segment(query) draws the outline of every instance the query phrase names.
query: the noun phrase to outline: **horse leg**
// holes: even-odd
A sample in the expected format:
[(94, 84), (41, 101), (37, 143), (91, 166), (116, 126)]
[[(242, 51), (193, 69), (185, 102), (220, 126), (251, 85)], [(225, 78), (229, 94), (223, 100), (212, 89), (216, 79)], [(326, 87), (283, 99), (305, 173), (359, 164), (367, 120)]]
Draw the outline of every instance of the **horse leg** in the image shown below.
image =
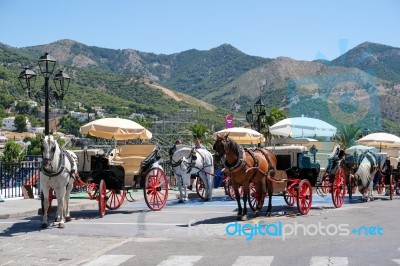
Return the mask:
[(244, 204), (243, 211), (241, 219), (242, 221), (246, 221), (247, 219), (247, 203), (249, 195), (249, 188), (247, 185), (247, 189), (244, 185), (243, 187), (243, 202)]
[(240, 200), (241, 200), (238, 186), (236, 183), (233, 183), (232, 185), (234, 190), (235, 198), (237, 202), (238, 208), (238, 212), (236, 218), (236, 220), (242, 220), (242, 208)]
[(65, 220), (66, 222), (70, 222), (72, 220), (70, 214), (69, 208), (69, 204), (70, 194), (73, 188), (73, 181), (74, 180), (70, 179), (70, 183), (67, 186), (66, 194), (65, 198), (64, 207), (65, 212), (64, 213)]
[(214, 184), (214, 178), (211, 174), (207, 174), (208, 186), (209, 189), (208, 190), (207, 199), (211, 201), (212, 199), (212, 195)]
[[(263, 202), (264, 202), (262, 197), (263, 197), (266, 192), (264, 189), (262, 184), (253, 183), (254, 186), (256, 191), (255, 196), (259, 198), (255, 199), (257, 200), (257, 204), (255, 212), (254, 210), (253, 218), (255, 218), (259, 217), (260, 212), (263, 206)], [(249, 193), (249, 198), (250, 196), (250, 191)]]
[(268, 198), (268, 205), (266, 215), (268, 217), (270, 217), (272, 212), (272, 196), (273, 192), (272, 181), (267, 180), (267, 184)]
[(368, 185), (368, 191), (369, 189), (368, 194), (368, 198), (371, 202), (372, 201), (374, 200), (373, 193), (373, 180), (371, 179)]
[[(45, 184), (44, 186), (42, 180), (41, 182), (42, 186), (43, 200), (43, 217), (41, 227), (43, 228), (47, 228), (48, 226), (48, 217), (49, 199), (49, 189)], [(42, 176), (42, 178), (45, 178), (43, 175)]]
[(61, 189), (60, 187), (59, 191), (56, 191), (57, 197), (57, 204), (58, 202), (57, 211), (57, 218), (56, 222), (59, 222), (59, 228), (65, 228), (64, 205), (66, 193), (66, 185), (61, 185)]
[[(183, 178), (180, 176), (175, 176), (175, 178), (177, 181), (178, 188), (179, 194), (179, 201), (177, 202), (182, 203), (184, 202), (183, 200), (182, 185)], [(185, 187), (184, 185), (183, 187)]]

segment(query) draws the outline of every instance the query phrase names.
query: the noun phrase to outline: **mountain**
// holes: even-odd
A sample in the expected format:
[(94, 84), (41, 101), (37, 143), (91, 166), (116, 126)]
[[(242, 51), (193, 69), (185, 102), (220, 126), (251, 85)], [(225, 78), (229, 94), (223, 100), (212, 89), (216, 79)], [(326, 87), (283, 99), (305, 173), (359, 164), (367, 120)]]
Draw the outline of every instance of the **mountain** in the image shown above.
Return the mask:
[[(0, 80), (2, 76), (7, 88), (15, 84), (15, 76), (22, 67), (28, 65), (35, 65), (35, 60), (45, 52), (49, 52), (71, 76), (74, 85), (71, 89), (73, 93), (67, 94), (67, 100), (72, 102), (84, 99), (88, 105), (106, 105), (112, 109), (122, 106), (151, 115), (171, 114), (181, 108), (201, 107), (206, 111), (202, 116), (209, 116), (209, 120), (218, 117), (221, 127), (223, 114), (230, 112), (243, 117), (259, 98), (269, 107), (276, 106), (286, 111), (289, 116), (298, 116), (303, 115), (321, 119), (338, 126), (345, 124), (355, 124), (375, 130), (384, 130), (394, 133), (399, 132), (400, 115), (396, 111), (400, 105), (398, 98), (400, 91), (400, 73), (399, 48), (373, 43), (363, 43), (332, 61), (304, 61), (283, 57), (271, 59), (247, 55), (227, 43), (206, 51), (193, 49), (169, 55), (140, 52), (132, 49), (117, 50), (85, 45), (71, 40), (61, 40), (50, 44), (19, 48), (13, 48), (6, 45), (0, 45)], [(14, 72), (14, 78), (10, 77), (10, 72)], [(111, 103), (107, 98), (114, 97)]]
[(337, 58), (331, 61), (331, 64), (336, 66), (355, 67), (373, 75), (381, 79), (397, 83), (400, 83), (400, 48), (393, 47), (386, 45), (368, 42), (364, 42)]

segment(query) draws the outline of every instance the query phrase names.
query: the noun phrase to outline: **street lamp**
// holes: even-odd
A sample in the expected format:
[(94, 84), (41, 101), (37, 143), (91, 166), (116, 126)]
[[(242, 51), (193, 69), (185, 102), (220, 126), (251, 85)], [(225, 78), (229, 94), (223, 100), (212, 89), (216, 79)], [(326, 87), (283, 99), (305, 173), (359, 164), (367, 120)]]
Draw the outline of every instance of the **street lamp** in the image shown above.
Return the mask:
[(246, 114), (246, 121), (251, 124), (251, 128), (256, 128), (259, 133), (265, 126), (267, 115), (264, 104), (262, 102), (261, 98), (255, 103), (254, 108), (255, 112), (254, 114), (251, 108)]
[(34, 97), (40, 99), (45, 98), (45, 135), (49, 135), (49, 102), (54, 101), (58, 102), (63, 100), (64, 96), (68, 89), (70, 81), (70, 78), (65, 72), (61, 71), (55, 75), (53, 79), (55, 86), (55, 91), (49, 84), (49, 80), (55, 68), (56, 64), (56, 60), (51, 56), (47, 53), (39, 58), (38, 63), (41, 74), (44, 76), (45, 80), (44, 86), (42, 87), (42, 91), (36, 92), (38, 93), (33, 93), (34, 88), (36, 79), (36, 73), (28, 68), (26, 67), (19, 75), (18, 79), (22, 88), (28, 92), (28, 97)]

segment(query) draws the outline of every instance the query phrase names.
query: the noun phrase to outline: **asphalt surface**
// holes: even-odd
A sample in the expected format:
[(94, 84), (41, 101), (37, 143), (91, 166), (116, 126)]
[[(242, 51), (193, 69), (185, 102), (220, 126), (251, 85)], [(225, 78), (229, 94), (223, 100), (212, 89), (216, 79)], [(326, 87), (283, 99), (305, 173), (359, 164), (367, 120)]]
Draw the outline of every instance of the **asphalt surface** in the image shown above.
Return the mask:
[[(41, 215), (41, 202), (40, 197), (36, 196), (32, 199), (16, 198), (7, 198), (0, 202), (0, 219), (4, 219), (24, 217), (28, 217), (37, 215)], [(87, 209), (98, 209), (98, 201), (94, 199), (90, 199), (87, 193), (84, 192), (80, 193), (76, 193), (72, 194), (69, 203), (70, 211), (77, 211)], [(144, 202), (143, 194), (142, 190), (131, 193), (136, 202)], [(168, 200), (173, 199), (177, 199), (179, 194), (177, 190), (170, 189), (169, 191)], [(218, 188), (213, 190), (213, 196), (220, 196), (225, 195), (224, 188)], [(194, 198), (198, 197), (195, 191), (188, 191), (188, 198)], [(57, 201), (53, 199), (52, 205), (53, 207), (57, 206)]]

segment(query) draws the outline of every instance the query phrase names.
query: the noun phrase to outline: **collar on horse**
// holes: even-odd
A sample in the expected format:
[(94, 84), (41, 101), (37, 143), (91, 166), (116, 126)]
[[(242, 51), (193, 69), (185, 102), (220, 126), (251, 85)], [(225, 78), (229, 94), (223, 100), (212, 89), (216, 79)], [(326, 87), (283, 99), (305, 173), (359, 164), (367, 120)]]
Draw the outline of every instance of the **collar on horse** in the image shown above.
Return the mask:
[(42, 172), (46, 175), (50, 177), (57, 176), (60, 174), (66, 169), (65, 164), (65, 155), (69, 161), (71, 166), (73, 165), (73, 159), (69, 153), (64, 149), (60, 147), (60, 161), (58, 169), (56, 172), (50, 171), (48, 171), (43, 165), (42, 168)]
[[(244, 160), (244, 153), (247, 152), (252, 158), (254, 162), (254, 164), (252, 167), (258, 168), (258, 159), (254, 152), (251, 150), (244, 148), (240, 145), (235, 145), (237, 152), (237, 161), (233, 164), (232, 165), (225, 161), (225, 169), (224, 171), (228, 173), (233, 173), (240, 170), (242, 168), (246, 166), (249, 167), (251, 166)], [(257, 171), (255, 171), (250, 179), (250, 181), (252, 180), (257, 173)], [(227, 141), (227, 145), (231, 145), (232, 143), (228, 137)]]

